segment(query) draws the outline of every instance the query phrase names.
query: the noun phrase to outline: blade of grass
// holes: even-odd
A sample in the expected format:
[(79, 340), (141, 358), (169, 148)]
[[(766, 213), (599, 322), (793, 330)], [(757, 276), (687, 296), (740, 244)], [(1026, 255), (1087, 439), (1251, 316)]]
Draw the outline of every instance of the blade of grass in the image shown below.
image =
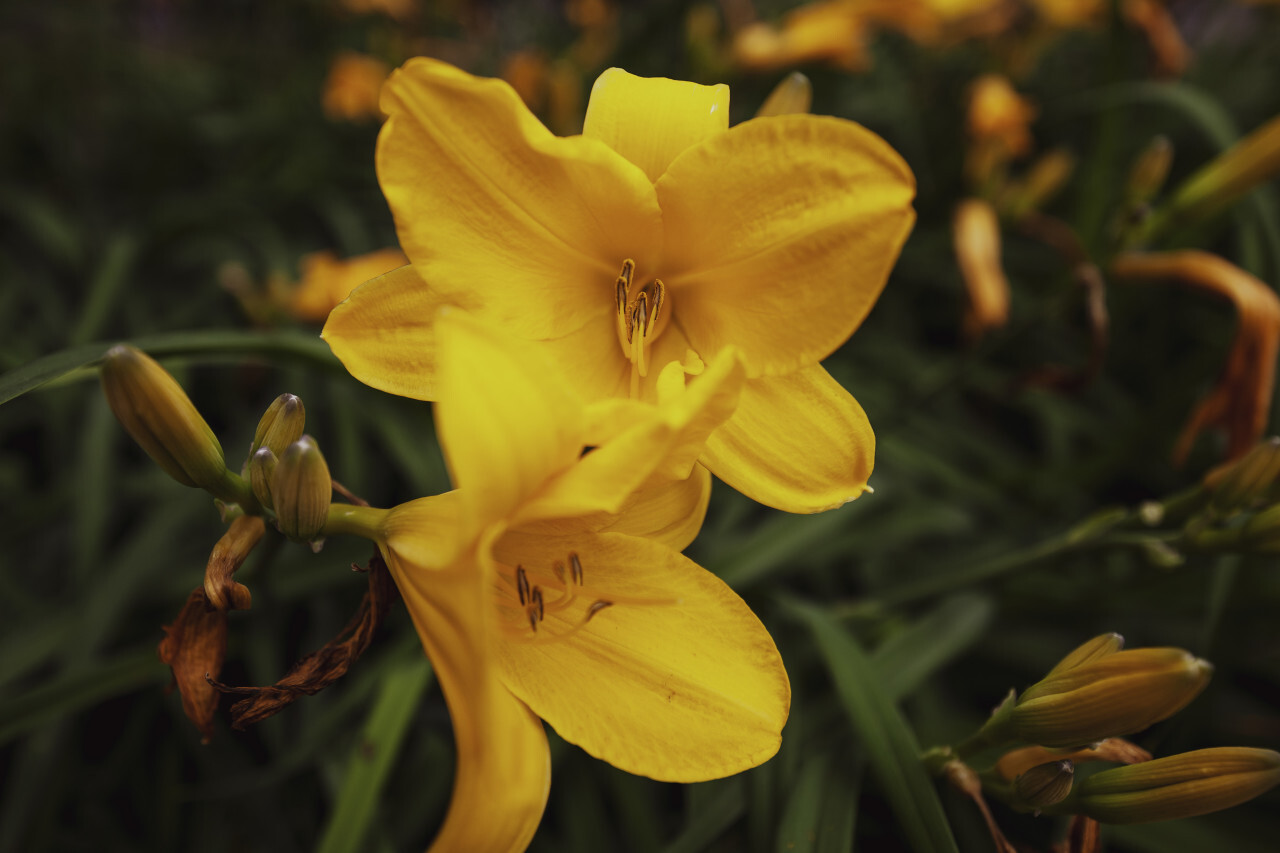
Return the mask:
[(919, 853), (959, 852), (932, 781), (919, 760), (919, 747), (909, 726), (893, 704), (877, 670), (853, 638), (825, 610), (793, 600), (786, 602), (787, 609), (809, 628), (826, 663), (850, 724), (862, 743), (888, 800), (911, 847)]
[(321, 853), (348, 853), (368, 849), (366, 843), (377, 816), (382, 790), (409, 729), (409, 725), (432, 678), (432, 670), (424, 658), (394, 668), (385, 675), (380, 691), (347, 765), (344, 779), (318, 848)]
[[(199, 330), (151, 335), (131, 339), (131, 343), (154, 357), (225, 354), (282, 356), (312, 363), (335, 370), (341, 370), (340, 364), (323, 341), (312, 335), (289, 330), (263, 332), (243, 330)], [(81, 345), (44, 356), (5, 373), (0, 378), (0, 405), (45, 384), (83, 369), (96, 366), (113, 342), (101, 342)]]

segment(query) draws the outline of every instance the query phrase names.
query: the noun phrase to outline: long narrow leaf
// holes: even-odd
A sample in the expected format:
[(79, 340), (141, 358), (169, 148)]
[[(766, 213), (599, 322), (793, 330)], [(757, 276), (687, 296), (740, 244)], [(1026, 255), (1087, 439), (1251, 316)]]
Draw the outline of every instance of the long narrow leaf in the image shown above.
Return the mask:
[(932, 782), (919, 760), (919, 748), (911, 729), (891, 701), (877, 669), (850, 635), (824, 610), (798, 602), (788, 602), (788, 608), (808, 626), (827, 665), (851, 725), (866, 749), (870, 762), (912, 848), (919, 853), (955, 853), (958, 849)]

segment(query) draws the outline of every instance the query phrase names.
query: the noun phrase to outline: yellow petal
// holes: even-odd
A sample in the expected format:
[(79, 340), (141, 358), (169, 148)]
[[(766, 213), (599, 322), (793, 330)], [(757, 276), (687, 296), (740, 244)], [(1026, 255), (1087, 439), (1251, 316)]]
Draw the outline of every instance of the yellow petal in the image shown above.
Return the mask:
[(700, 465), (695, 465), (689, 477), (681, 480), (663, 481), (642, 488), (620, 514), (596, 532), (609, 532), (622, 533), (657, 541), (676, 551), (683, 551), (696, 537), (705, 518), (711, 491), (711, 477), (708, 469)]
[[(510, 594), (498, 655), (507, 686), (569, 741), (621, 769), (665, 781), (691, 782), (726, 776), (760, 764), (776, 752), (789, 709), (790, 689), (782, 661), (768, 632), (743, 601), (715, 576), (659, 543), (620, 534), (584, 535), (573, 540), (508, 534), (498, 541), (494, 554), (500, 564), (525, 567), (529, 582), (544, 591), (548, 607), (536, 633), (531, 630)], [(573, 604), (558, 610), (551, 566), (572, 550), (582, 565), (581, 584), (567, 581), (576, 596)]]
[(435, 322), (438, 311), (445, 304), (474, 305), (466, 294), (455, 294), (452, 299), (444, 299), (438, 291), (428, 288), (416, 268), (409, 264), (361, 285), (332, 311), (320, 335), (355, 379), (389, 393), (423, 400), (435, 399), (437, 391), (435, 378), (436, 356)]
[(637, 404), (630, 408), (637, 418), (633, 424), (584, 456), (549, 482), (537, 495), (521, 507), (512, 523), (558, 520), (621, 513), (641, 486), (652, 480), (680, 480), (688, 477), (710, 433), (726, 420), (734, 410), (743, 381), (743, 371), (734, 351), (728, 351), (670, 400), (659, 405)]
[(601, 140), (645, 172), (650, 181), (656, 181), (680, 152), (705, 138), (728, 129), (729, 87), (723, 84), (708, 86), (665, 78), (645, 78), (636, 76), (618, 68), (609, 68), (594, 83), (585, 117), (583, 136)]
[(874, 459), (875, 437), (867, 417), (855, 399), (818, 364), (785, 376), (747, 380), (736, 413), (709, 438), (702, 460), (721, 480), (754, 500), (790, 512), (816, 512), (832, 509), (860, 496), (866, 490)]
[(532, 115), (505, 81), (474, 77), (437, 60), (418, 57), (394, 73), (384, 88), (382, 106), (389, 117), (378, 140), (377, 159), (379, 180), (395, 218), (401, 246), (424, 278), (446, 295), (462, 289), (480, 296), (481, 304), (473, 309), (527, 339), (558, 337), (578, 329), (591, 318), (611, 323), (615, 309), (613, 285), (623, 259), (654, 256), (661, 242), (661, 220), (651, 183), (641, 171), (598, 140), (580, 137), (556, 138)]
[(311, 253), (300, 260), (300, 281), (291, 295), (288, 310), (297, 318), (313, 321), (324, 321), (333, 308), (347, 298), (353, 289), (369, 280), (407, 264), (408, 260), (399, 249), (385, 249), (339, 261), (332, 252), (324, 251)]
[[(407, 557), (424, 547), (418, 539), (431, 536), (432, 526), (414, 535), (411, 527), (393, 525), (394, 529), (381, 548), (439, 680), (450, 712), (458, 755), (452, 799), (443, 825), (430, 849), (436, 851), (470, 850), (523, 851), (533, 836), (544, 809), (550, 785), (550, 757), (543, 727), (535, 715), (503, 686), (496, 667), (491, 606), (486, 598), (489, 586), (475, 559), (475, 549), (468, 549), (457, 562), (438, 569), (417, 565)], [(430, 514), (418, 501), (417, 516)]]
[(741, 347), (750, 376), (783, 374), (823, 359), (858, 327), (878, 296), (913, 223), (914, 178), (902, 158), (880, 138), (853, 122), (801, 114), (750, 120), (685, 151), (656, 184), (668, 241), (661, 277), (668, 288), (673, 319), (700, 357), (708, 360), (728, 344)]
[(490, 521), (507, 517), (557, 473), (574, 465), (583, 447), (581, 402), (563, 385), (559, 377), (531, 345), (512, 340), (458, 309), (443, 309), (437, 320), (439, 398), (434, 408), (438, 434), (454, 484), (461, 492), (464, 528), (473, 533)]

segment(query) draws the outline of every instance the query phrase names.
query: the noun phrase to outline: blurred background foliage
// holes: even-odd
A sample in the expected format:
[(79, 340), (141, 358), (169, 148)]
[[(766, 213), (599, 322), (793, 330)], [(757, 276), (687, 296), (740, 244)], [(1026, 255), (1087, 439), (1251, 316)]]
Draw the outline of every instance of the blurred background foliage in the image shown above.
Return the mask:
[[(1110, 346), (1097, 377), (1069, 393), (1025, 382), (1045, 364), (1082, 365), (1090, 347), (1081, 293), (1060, 257), (1033, 238), (1007, 233), (1003, 257), (1013, 293), (1011, 321), (974, 344), (962, 333), (966, 296), (951, 244), (951, 209), (965, 195), (965, 108), (969, 84), (982, 72), (1019, 65), (1018, 88), (1036, 103), (1035, 150), (1066, 146), (1080, 163), (1068, 187), (1046, 208), (1091, 241), (1114, 210), (1130, 163), (1157, 133), (1173, 142), (1172, 186), (1239, 136), (1280, 113), (1280, 7), (1194, 0), (1167, 3), (1192, 56), (1180, 78), (1156, 78), (1143, 36), (1120, 23), (1035, 33), (1036, 56), (1009, 62), (1034, 35), (1025, 9), (1003, 35), (920, 45), (895, 30), (870, 33), (859, 71), (808, 60), (765, 72), (734, 61), (731, 29), (780, 19), (788, 3), (467, 2), (86, 0), (58, 3), (17, 0), (0, 7), (0, 368), (10, 371), (48, 353), (133, 339), (177, 374), (233, 458), (277, 393), (299, 393), (336, 478), (378, 506), (448, 488), (427, 405), (381, 395), (348, 377), (306, 323), (286, 311), (303, 256), (324, 249), (342, 258), (396, 245), (373, 169), (377, 120), (322, 97), (334, 60), (352, 50), (392, 67), (414, 54), (441, 56), (475, 73), (509, 76), (555, 131), (576, 132), (593, 76), (613, 63), (639, 73), (732, 84), (734, 121), (747, 119), (793, 65), (813, 79), (813, 112), (853, 118), (881, 134), (906, 157), (919, 179), (918, 224), (875, 311), (828, 366), (865, 406), (879, 437), (874, 494), (823, 516), (782, 516), (717, 486), (705, 528), (689, 554), (733, 585), (770, 626), (787, 663), (796, 695), (781, 754), (759, 769), (728, 780), (676, 787), (626, 775), (553, 738), (555, 785), (533, 850), (930, 850), (902, 813), (888, 767), (905, 733), (923, 746), (964, 738), (1011, 687), (1026, 688), (1064, 653), (1097, 632), (1120, 631), (1135, 645), (1182, 645), (1216, 664), (1212, 685), (1189, 709), (1136, 739), (1159, 754), (1217, 745), (1275, 746), (1280, 737), (1279, 580), (1272, 557), (1192, 555), (1176, 568), (1154, 566), (1137, 547), (1038, 555), (1035, 549), (1102, 508), (1163, 497), (1196, 483), (1225, 455), (1225, 437), (1206, 433), (1180, 467), (1170, 457), (1187, 414), (1221, 373), (1236, 323), (1228, 306), (1176, 287), (1109, 285)], [(78, 370), (0, 407), (0, 625), (0, 850), (414, 850), (429, 842), (446, 805), (453, 771), (449, 720), (409, 621), (397, 607), (372, 648), (343, 682), (242, 733), (221, 719), (208, 746), (185, 718), (154, 647), (199, 577), (221, 527), (206, 495), (168, 481), (114, 422), (89, 370)], [(233, 614), (225, 682), (266, 685), (339, 631), (359, 603), (365, 581), (348, 567), (369, 557), (363, 545), (335, 539), (316, 555), (270, 535), (239, 577), (254, 591), (253, 609)], [(1280, 832), (1276, 793), (1227, 813), (1175, 823), (1107, 829), (1108, 850), (1271, 850)], [(1273, 184), (1174, 245), (1211, 249), (1275, 286), (1280, 274)], [(939, 791), (960, 850), (991, 849), (979, 816), (965, 799)], [(997, 818), (1018, 842), (1046, 850), (1062, 822), (997, 810)]]

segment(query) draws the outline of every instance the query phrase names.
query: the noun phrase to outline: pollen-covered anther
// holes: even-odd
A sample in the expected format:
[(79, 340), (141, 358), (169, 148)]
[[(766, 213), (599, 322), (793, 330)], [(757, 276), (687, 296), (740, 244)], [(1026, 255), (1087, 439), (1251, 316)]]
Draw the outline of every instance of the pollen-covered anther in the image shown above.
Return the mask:
[(624, 355), (631, 361), (638, 376), (643, 377), (647, 375), (647, 346), (661, 331), (666, 319), (662, 311), (666, 298), (666, 287), (660, 279), (653, 279), (639, 287), (635, 286), (635, 261), (628, 259), (623, 262), (621, 271), (615, 282), (615, 301), (618, 339)]

